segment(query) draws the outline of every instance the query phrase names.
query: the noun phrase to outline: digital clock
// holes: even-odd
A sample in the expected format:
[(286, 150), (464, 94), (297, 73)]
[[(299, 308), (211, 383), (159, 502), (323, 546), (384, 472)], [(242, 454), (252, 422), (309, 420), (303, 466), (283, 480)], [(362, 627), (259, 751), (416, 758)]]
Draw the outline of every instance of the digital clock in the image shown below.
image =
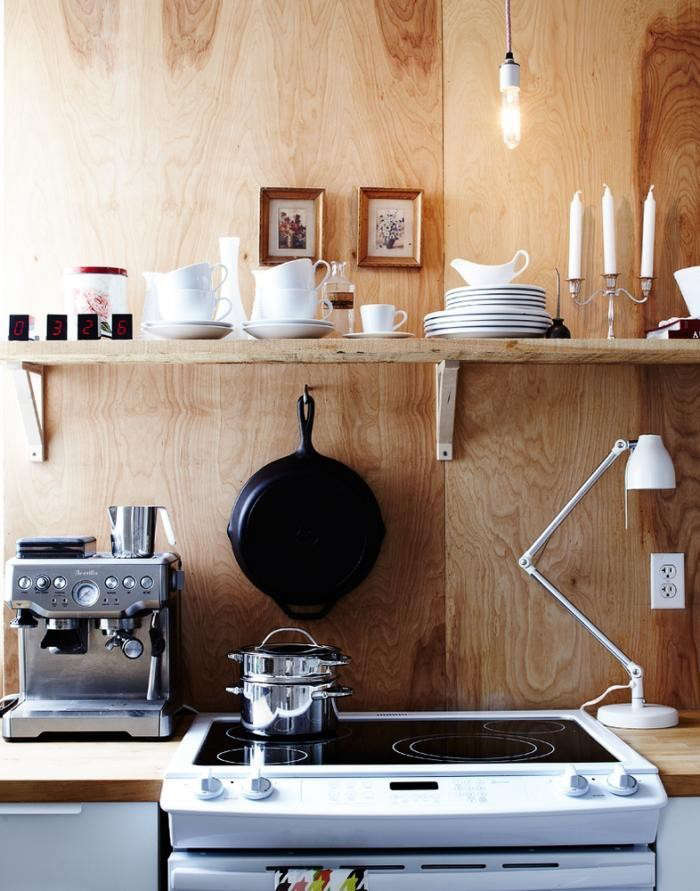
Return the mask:
[(93, 340), (100, 339), (99, 316), (95, 313), (77, 314), (77, 340)]
[(131, 313), (112, 313), (112, 339), (121, 340), (129, 340), (133, 339), (133, 317)]
[(29, 330), (30, 326), (28, 314), (9, 314), (9, 326), (8, 339), (11, 341), (29, 341)]
[(68, 330), (68, 316), (64, 314), (47, 314), (46, 321), (46, 341), (59, 340), (67, 340)]

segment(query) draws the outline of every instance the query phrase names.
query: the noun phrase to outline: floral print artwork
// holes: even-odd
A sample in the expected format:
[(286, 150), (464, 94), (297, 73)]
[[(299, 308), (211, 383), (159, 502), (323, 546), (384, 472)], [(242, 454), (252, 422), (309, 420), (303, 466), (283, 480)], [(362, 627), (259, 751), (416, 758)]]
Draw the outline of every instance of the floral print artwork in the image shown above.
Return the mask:
[(111, 334), (110, 319), (112, 311), (109, 294), (107, 292), (94, 288), (85, 289), (73, 288), (73, 301), (76, 313), (93, 313), (98, 314), (101, 333), (106, 334)]

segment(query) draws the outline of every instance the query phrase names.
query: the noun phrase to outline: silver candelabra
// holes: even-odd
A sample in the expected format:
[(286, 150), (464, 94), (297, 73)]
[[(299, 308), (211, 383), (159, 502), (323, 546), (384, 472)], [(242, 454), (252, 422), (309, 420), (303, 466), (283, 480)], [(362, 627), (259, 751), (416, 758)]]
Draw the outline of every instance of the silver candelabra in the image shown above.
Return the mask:
[(615, 298), (624, 295), (636, 304), (643, 304), (648, 300), (653, 284), (654, 277), (640, 276), (641, 289), (643, 297), (637, 298), (624, 288), (618, 287), (617, 282), (620, 273), (602, 273), (604, 286), (584, 300), (579, 299), (584, 279), (580, 278), (568, 279), (569, 290), (573, 300), (578, 306), (585, 306), (596, 298), (602, 296), (608, 299), (608, 339), (615, 339), (614, 324)]

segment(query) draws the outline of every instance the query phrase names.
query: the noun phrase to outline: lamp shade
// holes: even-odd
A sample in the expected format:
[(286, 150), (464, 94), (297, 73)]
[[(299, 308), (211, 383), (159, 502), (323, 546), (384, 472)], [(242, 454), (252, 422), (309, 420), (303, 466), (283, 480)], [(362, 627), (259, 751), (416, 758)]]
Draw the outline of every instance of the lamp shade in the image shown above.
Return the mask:
[(628, 460), (625, 475), (625, 489), (675, 489), (676, 485), (675, 471), (671, 457), (663, 444), (661, 436), (647, 434), (639, 436), (637, 443)]

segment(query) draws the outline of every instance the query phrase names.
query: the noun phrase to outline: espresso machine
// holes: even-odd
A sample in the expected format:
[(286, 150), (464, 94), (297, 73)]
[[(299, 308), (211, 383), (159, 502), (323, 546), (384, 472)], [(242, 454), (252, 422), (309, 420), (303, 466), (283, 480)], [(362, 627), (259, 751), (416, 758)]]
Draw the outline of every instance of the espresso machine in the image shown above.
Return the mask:
[(27, 740), (50, 734), (125, 734), (137, 738), (169, 737), (173, 729), (173, 714), (179, 705), (178, 651), (179, 635), (179, 599), (185, 577), (177, 553), (154, 553), (156, 516), (161, 515), (170, 544), (176, 544), (166, 510), (156, 506), (110, 507), (112, 553), (95, 553), (95, 537), (43, 537), (18, 539), (16, 556), (7, 562), (5, 602), (17, 613), (10, 625), (18, 630), (19, 692), (17, 703), (2, 715), (2, 733), (7, 740)]

